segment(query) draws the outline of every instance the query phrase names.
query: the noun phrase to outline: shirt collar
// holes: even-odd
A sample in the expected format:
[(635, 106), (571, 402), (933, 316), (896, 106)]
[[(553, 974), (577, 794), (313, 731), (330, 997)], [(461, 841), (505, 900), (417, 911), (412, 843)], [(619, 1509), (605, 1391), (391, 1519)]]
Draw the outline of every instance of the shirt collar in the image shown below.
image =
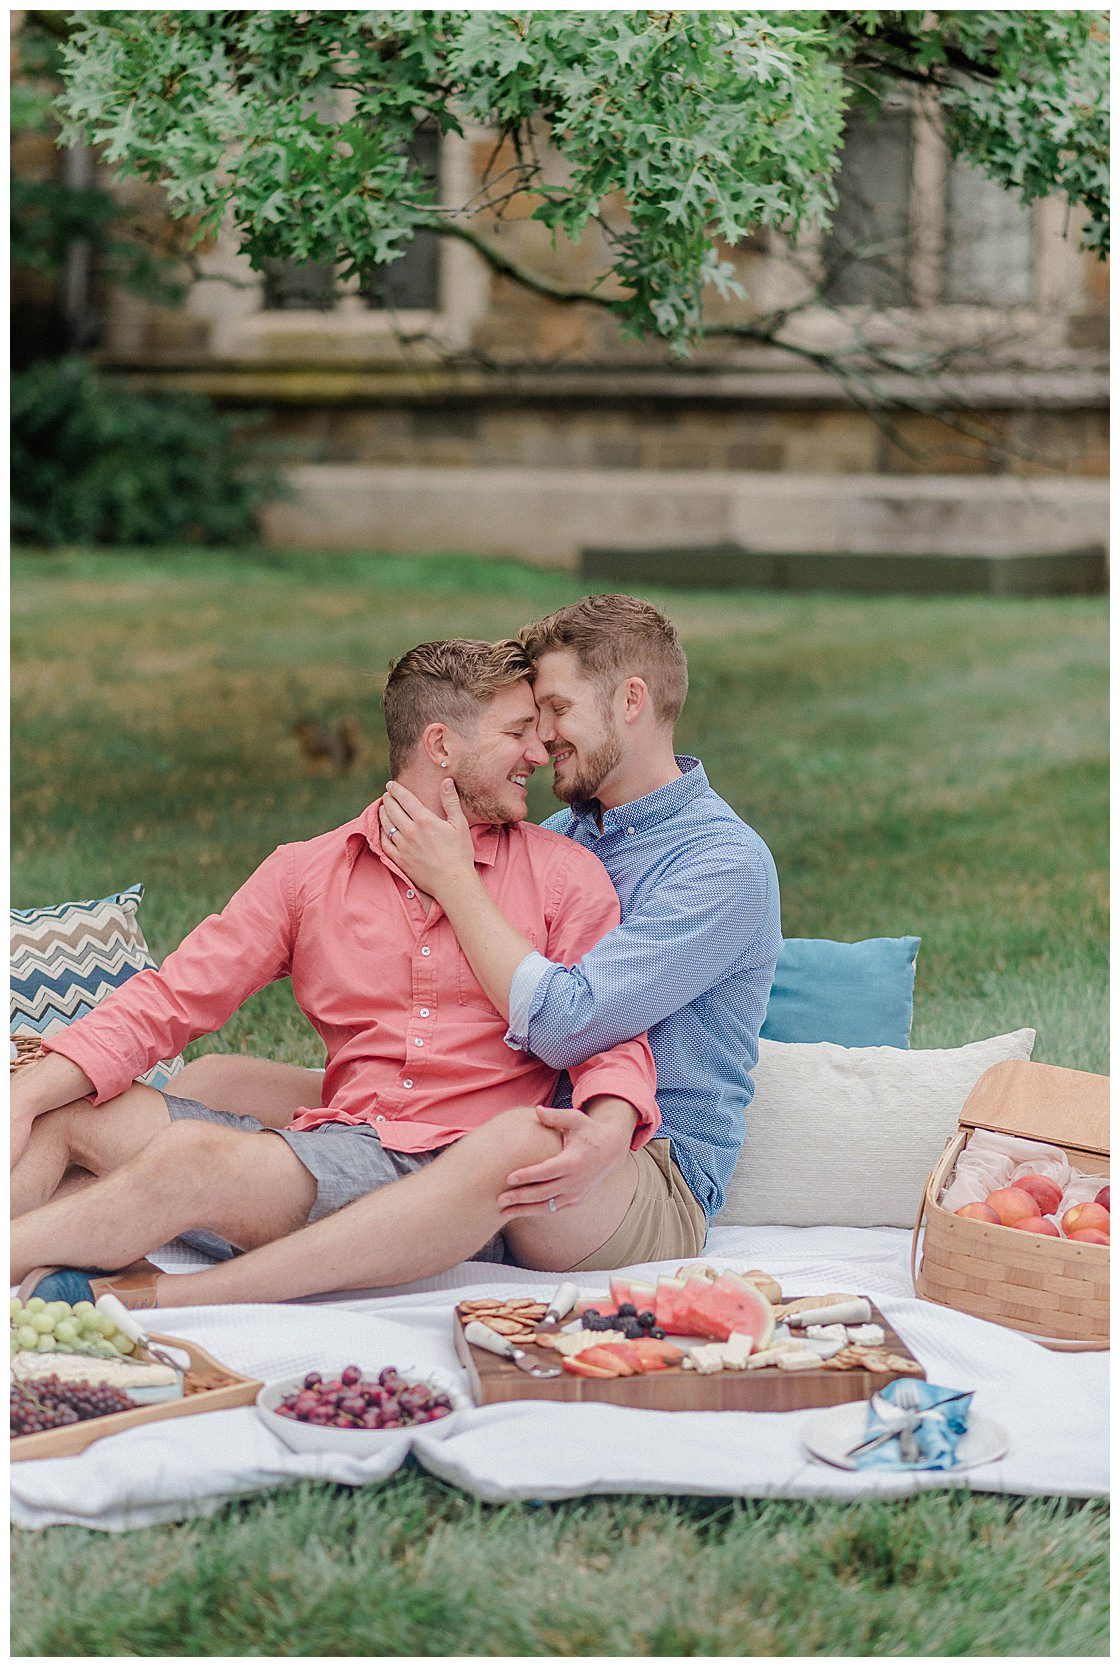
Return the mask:
[[(602, 834), (619, 830), (641, 832), (660, 823), (700, 797), (710, 787), (704, 768), (699, 759), (686, 755), (676, 755), (676, 762), (683, 774), (665, 785), (634, 801), (602, 812)], [(577, 823), (589, 825), (597, 837), (599, 833), (599, 804), (597, 800), (574, 802), (570, 808)]]
[[(351, 825), (345, 840), (346, 853), (351, 866), (364, 846), (395, 869), (397, 864), (392, 860), (391, 846), (387, 849), (382, 842), (379, 812), (383, 799), (383, 795), (369, 805)], [(471, 829), (476, 864), (491, 866), (496, 862), (499, 843), (504, 830), (501, 824), (474, 824)]]

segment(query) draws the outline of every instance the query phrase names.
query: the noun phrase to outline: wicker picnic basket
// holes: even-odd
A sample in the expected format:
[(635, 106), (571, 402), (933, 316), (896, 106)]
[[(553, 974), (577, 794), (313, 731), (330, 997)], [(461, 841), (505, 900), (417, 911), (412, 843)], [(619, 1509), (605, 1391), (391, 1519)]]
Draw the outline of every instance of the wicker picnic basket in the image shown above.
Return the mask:
[[(1078, 1169), (1101, 1175), (1103, 1185), (1109, 1174), (1108, 1078), (1034, 1062), (1008, 1061), (989, 1068), (976, 1084), (962, 1110), (958, 1127), (929, 1176), (914, 1229), (911, 1265), (916, 1293), (921, 1297), (1027, 1333), (1051, 1348), (1072, 1350), (1109, 1347), (1109, 1247), (1050, 1238), (954, 1215), (938, 1203), (974, 1130), (982, 1128), (1060, 1146)], [(919, 1234), (925, 1229), (919, 1262)]]

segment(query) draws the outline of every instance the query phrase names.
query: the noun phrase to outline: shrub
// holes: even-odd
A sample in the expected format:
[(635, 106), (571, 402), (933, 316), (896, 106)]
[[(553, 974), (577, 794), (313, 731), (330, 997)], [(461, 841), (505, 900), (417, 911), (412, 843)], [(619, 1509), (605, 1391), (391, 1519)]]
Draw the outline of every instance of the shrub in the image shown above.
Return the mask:
[(227, 417), (197, 395), (143, 395), (103, 376), (81, 358), (39, 362), (12, 378), (12, 527), (14, 539), (45, 545), (68, 543), (162, 544), (186, 541), (232, 543), (252, 536), (259, 505), (282, 494), (280, 483), (257, 447), (247, 444), (240, 433), (255, 419)]

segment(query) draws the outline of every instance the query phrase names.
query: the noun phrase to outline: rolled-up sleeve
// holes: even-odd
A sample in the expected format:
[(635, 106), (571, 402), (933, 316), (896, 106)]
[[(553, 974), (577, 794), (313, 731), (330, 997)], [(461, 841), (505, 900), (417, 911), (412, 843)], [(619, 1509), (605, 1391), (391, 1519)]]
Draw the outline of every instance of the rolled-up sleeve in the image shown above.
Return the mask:
[(771, 940), (776, 882), (772, 867), (755, 852), (723, 848), (708, 851), (700, 844), (679, 854), (672, 868), (631, 905), (626, 918), (574, 964), (539, 967), (539, 957), (527, 957), (517, 971), (526, 975), (519, 990), (518, 1033), (511, 1027), (511, 1040), (556, 1068), (570, 1070), (580, 1060), (650, 1028), (710, 990), (762, 935)]
[[(558, 887), (550, 899), (547, 956), (527, 957), (530, 962), (541, 961), (548, 974), (576, 962), (619, 924), (619, 901), (609, 876), (596, 857), (573, 844)], [(572, 1079), (572, 1104), (580, 1109), (596, 1096), (613, 1096), (629, 1102), (638, 1114), (630, 1145), (636, 1150), (652, 1137), (661, 1123), (656, 1097), (656, 1070), (647, 1039), (639, 1025), (604, 1047), (587, 1048), (567, 1066)]]
[(165, 960), (160, 969), (140, 972), (107, 997), (93, 1012), (44, 1042), (44, 1049), (72, 1060), (94, 1084), (93, 1104), (98, 1105), (124, 1091), (140, 1073), (182, 1049), (188, 1042), (219, 1029), (251, 994), (289, 973), (295, 932), (295, 906), (290, 847), (281, 847), (259, 866), (220, 913), (204, 919)]

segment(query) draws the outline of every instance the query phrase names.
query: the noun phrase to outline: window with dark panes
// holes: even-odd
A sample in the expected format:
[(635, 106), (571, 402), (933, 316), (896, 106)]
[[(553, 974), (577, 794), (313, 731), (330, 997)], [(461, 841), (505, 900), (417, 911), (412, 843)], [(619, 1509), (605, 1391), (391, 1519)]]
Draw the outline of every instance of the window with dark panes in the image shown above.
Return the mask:
[(838, 205), (824, 246), (825, 298), (838, 305), (906, 306), (909, 302), (910, 207), (913, 159), (912, 115), (907, 102), (890, 100), (877, 117), (854, 114), (847, 125), (838, 181)]
[(958, 160), (949, 165), (947, 176), (943, 299), (948, 303), (1005, 306), (1030, 304), (1033, 291), (1033, 217), (1017, 197), (971, 165)]
[[(361, 288), (362, 299), (371, 310), (437, 310), (439, 305), (439, 237), (436, 232), (425, 228), (418, 231), (400, 258), (389, 264), (363, 274)], [(439, 184), (440, 136), (435, 128), (417, 130), (410, 152), (417, 171), (433, 184), (438, 195)]]
[(334, 267), (328, 263), (302, 263), (291, 261), (269, 261), (264, 263), (264, 282), (263, 305), (266, 310), (307, 310), (330, 311), (335, 304), (336, 290)]
[[(358, 293), (369, 310), (390, 311), (415, 310), (433, 311), (439, 308), (439, 236), (433, 230), (421, 229), (398, 260), (363, 273)], [(265, 263), (263, 305), (266, 310), (287, 311), (306, 310), (331, 312), (342, 298), (332, 264), (272, 261)], [(410, 151), (416, 166), (439, 190), (440, 135), (435, 127), (418, 131)]]

